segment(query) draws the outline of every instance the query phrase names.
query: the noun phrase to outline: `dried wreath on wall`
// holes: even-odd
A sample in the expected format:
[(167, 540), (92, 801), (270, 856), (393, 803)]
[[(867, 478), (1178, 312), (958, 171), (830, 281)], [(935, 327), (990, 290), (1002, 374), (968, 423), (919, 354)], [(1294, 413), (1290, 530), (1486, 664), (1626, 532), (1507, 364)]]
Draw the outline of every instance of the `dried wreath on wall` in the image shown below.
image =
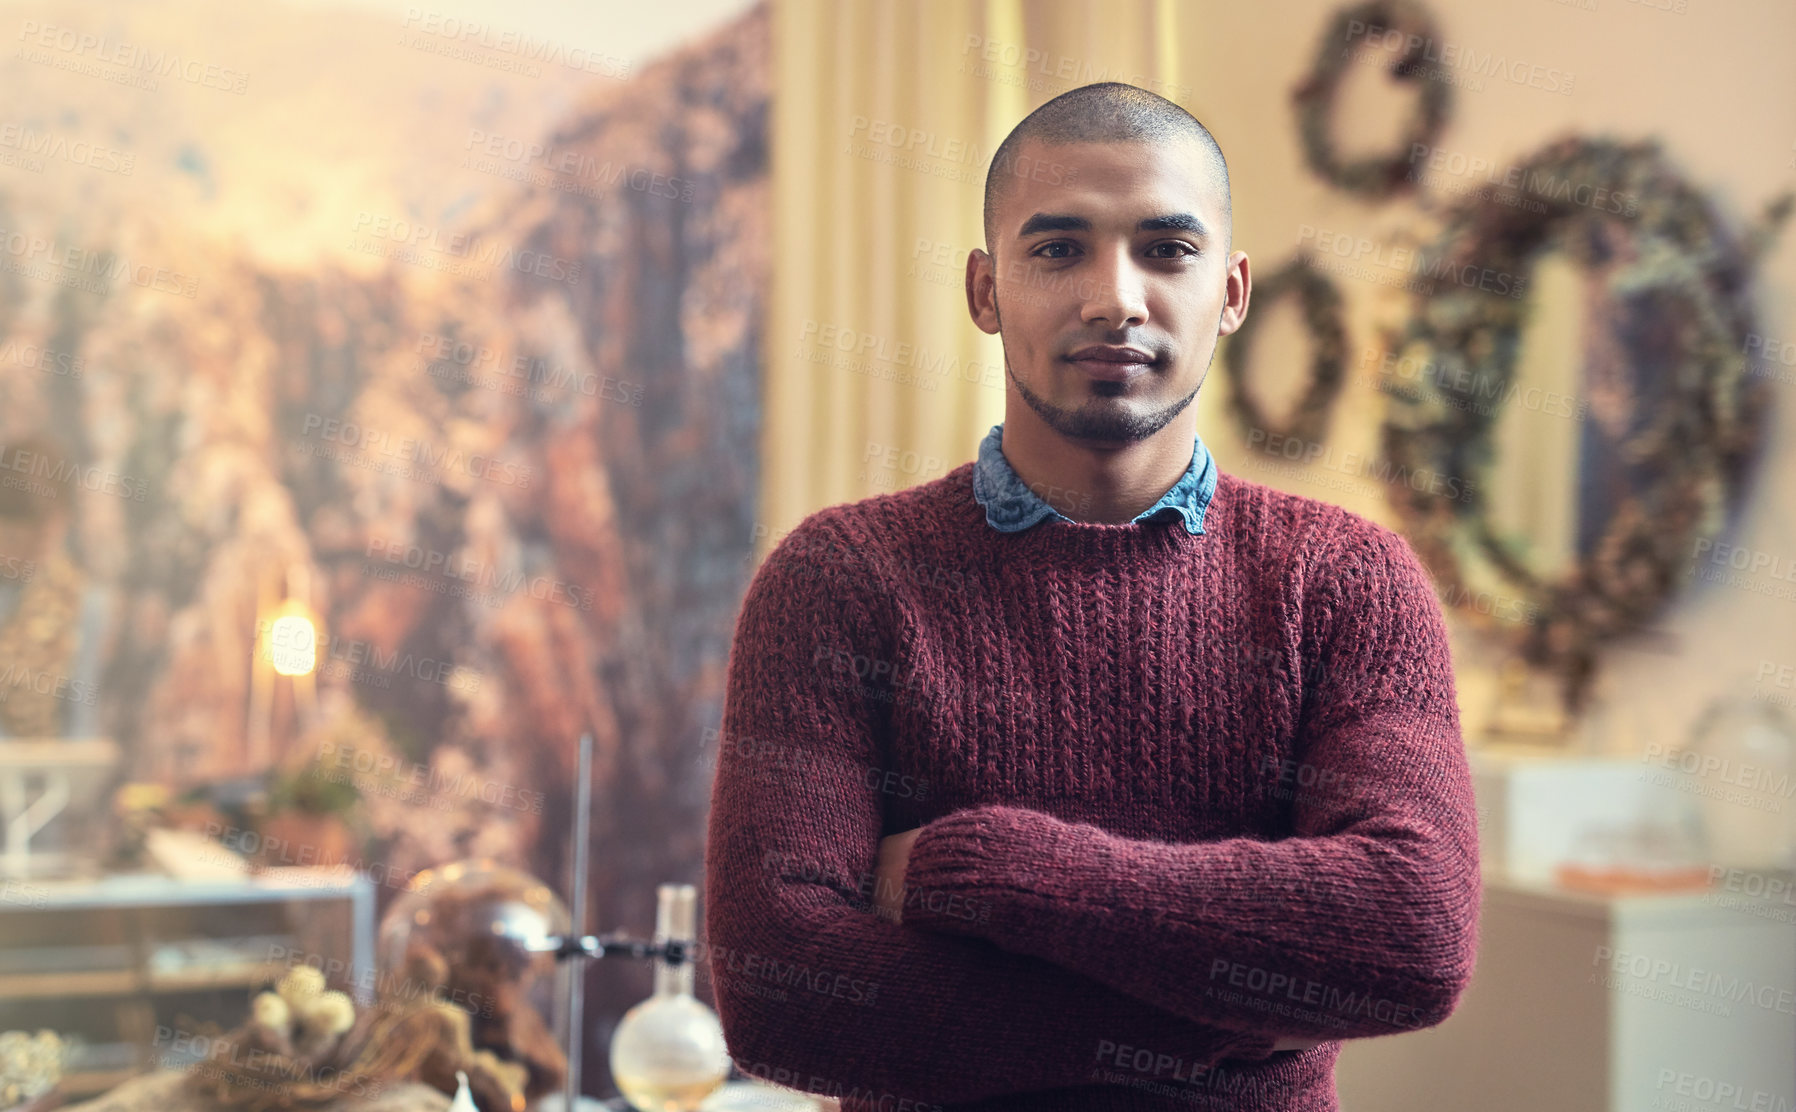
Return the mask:
[[(1378, 199), (1413, 188), (1410, 153), (1417, 144), (1433, 147), (1446, 124), (1452, 101), (1452, 85), (1426, 71), (1427, 54), (1438, 33), (1433, 20), (1425, 8), (1414, 0), (1370, 0), (1339, 10), (1321, 38), (1309, 76), (1293, 93), (1306, 163), (1315, 173), (1344, 191)], [(1379, 47), (1392, 36), (1399, 36), (1402, 45), (1388, 71), (1397, 82), (1420, 82), (1415, 109), (1394, 154), (1344, 162), (1336, 152), (1329, 130), (1338, 88), (1349, 66), (1360, 60), (1362, 47)]]
[[(1230, 407), (1245, 429), (1266, 431), (1265, 444), (1279, 443), (1283, 438), (1316, 443), (1325, 433), (1329, 415), (1342, 386), (1347, 343), (1342, 296), (1334, 283), (1299, 255), (1253, 287), (1254, 303), (1261, 311), (1250, 315), (1229, 339), (1222, 354), (1224, 372), (1231, 385)], [(1287, 421), (1277, 425), (1268, 419), (1247, 386), (1247, 369), (1254, 335), (1271, 302), (1294, 292), (1301, 300), (1305, 330), (1311, 342), (1311, 363), (1307, 389)]]
[[(1423, 272), (1436, 276), (1438, 291), (1416, 297), (1406, 329), (1389, 339), (1406, 364), (1425, 368), (1418, 382), (1385, 382), (1390, 401), (1382, 448), (1401, 474), (1427, 470), (1468, 479), (1475, 496), (1459, 499), (1404, 483), (1387, 488), (1406, 533), (1450, 597), (1467, 598), (1467, 562), (1481, 558), (1530, 603), (1532, 614), (1519, 628), (1523, 658), (1561, 674), (1567, 709), (1582, 709), (1599, 642), (1645, 625), (1690, 573), (1695, 540), (1718, 532), (1764, 431), (1766, 380), (1753, 376), (1741, 354), (1754, 327), (1749, 278), (1755, 262), (1791, 210), (1789, 194), (1771, 204), (1758, 225), (1739, 238), (1730, 235), (1707, 198), (1670, 167), (1656, 144), (1568, 137), (1523, 161), (1517, 181), (1452, 209), (1441, 237), (1423, 252)], [(1579, 435), (1586, 450), (1594, 436), (1610, 446), (1613, 485), (1595, 492), (1611, 502), (1605, 519), (1593, 523), (1569, 574), (1546, 582), (1492, 524), (1482, 500), (1493, 470), (1493, 427), (1513, 397), (1513, 376), (1529, 302), (1492, 292), (1462, 276), (1497, 273), (1525, 282), (1539, 256), (1563, 250), (1589, 276), (1592, 310), (1584, 367), (1592, 406)], [(1591, 493), (1590, 475), (1579, 474), (1581, 494)]]

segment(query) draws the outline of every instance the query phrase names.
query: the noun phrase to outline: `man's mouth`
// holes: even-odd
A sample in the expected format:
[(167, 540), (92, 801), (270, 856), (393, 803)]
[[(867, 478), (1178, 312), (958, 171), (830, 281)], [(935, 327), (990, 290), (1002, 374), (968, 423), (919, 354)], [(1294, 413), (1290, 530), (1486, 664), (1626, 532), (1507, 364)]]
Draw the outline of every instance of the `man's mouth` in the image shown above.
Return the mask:
[(1156, 361), (1155, 357), (1142, 349), (1120, 345), (1089, 345), (1075, 350), (1067, 356), (1068, 361), (1093, 377), (1113, 381), (1123, 381), (1147, 371)]

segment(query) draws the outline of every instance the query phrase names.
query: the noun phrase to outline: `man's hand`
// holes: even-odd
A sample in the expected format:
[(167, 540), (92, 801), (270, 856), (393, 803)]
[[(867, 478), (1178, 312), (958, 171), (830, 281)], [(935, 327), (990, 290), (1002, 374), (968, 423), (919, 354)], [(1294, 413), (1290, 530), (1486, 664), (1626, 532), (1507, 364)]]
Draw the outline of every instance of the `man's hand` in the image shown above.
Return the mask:
[(912, 845), (922, 831), (922, 826), (908, 831), (884, 837), (880, 840), (875, 875), (875, 909), (880, 916), (895, 923), (900, 922), (904, 900), (904, 880)]

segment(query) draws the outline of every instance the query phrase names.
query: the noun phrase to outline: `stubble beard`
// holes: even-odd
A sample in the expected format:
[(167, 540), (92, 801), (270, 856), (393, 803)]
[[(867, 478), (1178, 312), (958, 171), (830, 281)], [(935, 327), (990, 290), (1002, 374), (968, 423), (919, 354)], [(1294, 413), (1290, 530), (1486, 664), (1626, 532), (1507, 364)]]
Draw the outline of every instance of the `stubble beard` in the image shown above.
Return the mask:
[[(1122, 404), (1109, 405), (1101, 397), (1091, 399), (1076, 409), (1057, 406), (1032, 390), (1015, 375), (1003, 340), (1001, 316), (993, 306), (997, 316), (1006, 373), (1027, 405), (1044, 423), (1062, 436), (1087, 441), (1122, 444), (1145, 440), (1162, 430), (1190, 405), (1201, 388), (1202, 382), (1184, 397), (1145, 413), (1138, 412)], [(1100, 391), (1114, 389), (1118, 398), (1125, 387), (1119, 383), (1099, 382), (1094, 385)]]

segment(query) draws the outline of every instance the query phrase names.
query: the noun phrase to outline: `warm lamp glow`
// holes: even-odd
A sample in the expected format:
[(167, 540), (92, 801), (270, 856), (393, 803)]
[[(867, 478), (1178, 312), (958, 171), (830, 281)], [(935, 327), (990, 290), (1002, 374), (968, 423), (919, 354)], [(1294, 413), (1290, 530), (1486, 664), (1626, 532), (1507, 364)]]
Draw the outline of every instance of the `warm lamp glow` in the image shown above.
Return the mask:
[(268, 632), (270, 660), (275, 672), (285, 676), (303, 676), (313, 672), (317, 663), (317, 634), (313, 623), (305, 617), (293, 613), (276, 618), (271, 624)]

